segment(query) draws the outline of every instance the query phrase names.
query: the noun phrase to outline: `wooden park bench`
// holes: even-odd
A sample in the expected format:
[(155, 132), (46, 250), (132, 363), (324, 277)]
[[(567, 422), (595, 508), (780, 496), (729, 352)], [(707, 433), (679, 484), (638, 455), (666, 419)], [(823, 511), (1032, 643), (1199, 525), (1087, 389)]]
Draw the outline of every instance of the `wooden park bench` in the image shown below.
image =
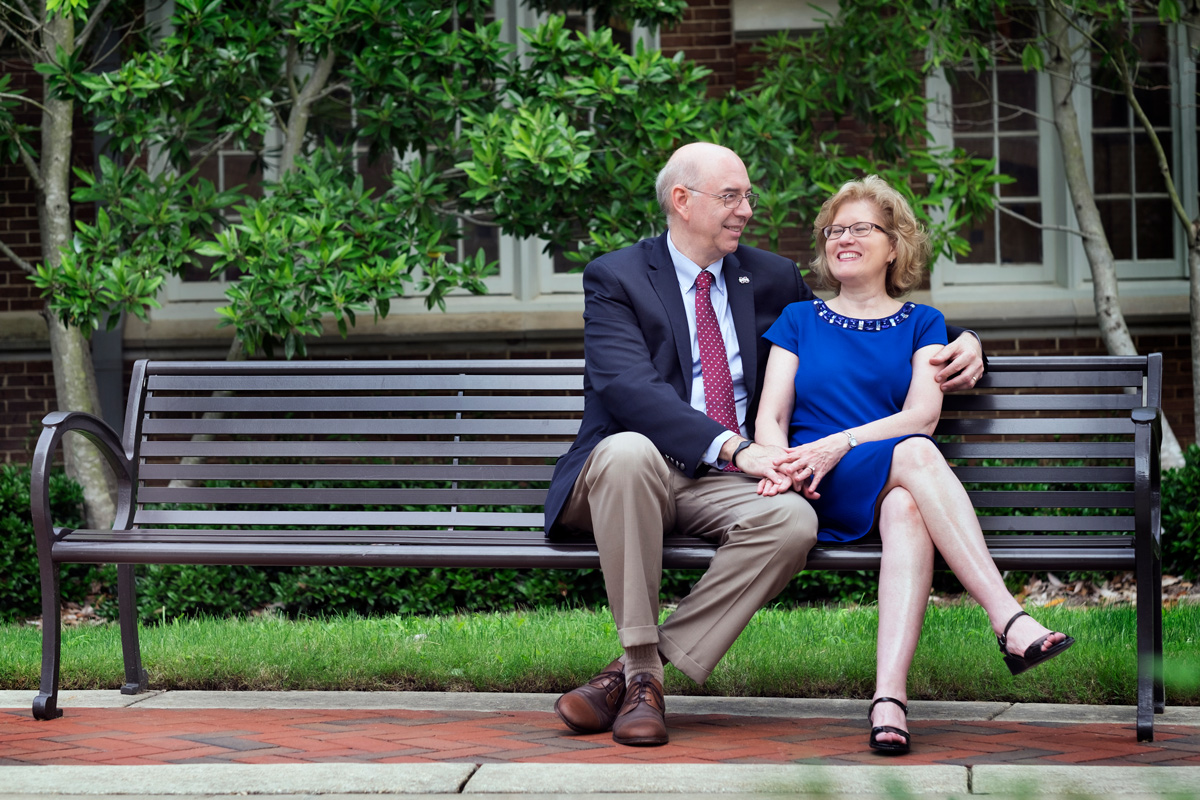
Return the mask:
[[(32, 498), (43, 598), (43, 660), (34, 717), (57, 718), (60, 659), (59, 567), (65, 563), (117, 563), (126, 694), (141, 692), (148, 685), (139, 651), (134, 583), (136, 564), (311, 565), (598, 568), (598, 555), (591, 540), (549, 541), (544, 537), (542, 503), (555, 460), (572, 442), (582, 408), (582, 360), (216, 362), (136, 361), (122, 435), (85, 413), (52, 413), (46, 417), (33, 461)], [(1135, 571), (1137, 580), (1138, 740), (1153, 739), (1153, 713), (1163, 711), (1159, 467), (1161, 355), (1143, 357), (995, 357), (975, 391), (947, 396), (938, 438), (978, 508), (990, 550), (1001, 570)], [(61, 437), (73, 430), (98, 444), (117, 475), (119, 500), (113, 530), (74, 530), (53, 527), (48, 500), (48, 477)], [(817, 546), (807, 562), (812, 570), (878, 569), (881, 551), (877, 543)], [(711, 544), (673, 534), (666, 539), (664, 567), (704, 569), (712, 556)]]

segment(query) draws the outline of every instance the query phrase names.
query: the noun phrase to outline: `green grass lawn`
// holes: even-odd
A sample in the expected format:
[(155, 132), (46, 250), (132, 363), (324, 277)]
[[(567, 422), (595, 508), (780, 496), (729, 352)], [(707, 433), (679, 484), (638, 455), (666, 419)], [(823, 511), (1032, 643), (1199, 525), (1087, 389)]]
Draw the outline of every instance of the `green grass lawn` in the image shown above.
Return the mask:
[[(618, 654), (615, 627), (606, 609), (563, 611), (527, 611), (430, 617), (345, 618), (292, 621), (271, 618), (184, 620), (141, 629), (143, 659), (153, 688), (184, 690), (411, 690), (560, 692), (579, 684)], [(912, 671), (910, 699), (1134, 704), (1136, 675), (1135, 610), (1127, 607), (1029, 609), (1047, 626), (1070, 633), (1079, 641), (1068, 653), (1014, 679), (1005, 668), (984, 612), (973, 603), (930, 607)], [(872, 695), (877, 614), (871, 606), (834, 606), (765, 610), (759, 613), (703, 688), (668, 668), (667, 693), (754, 696), (867, 698)], [(116, 624), (65, 630), (61, 681), (64, 689), (116, 689), (123, 674)], [(1163, 612), (1168, 705), (1200, 705), (1200, 605), (1180, 605)], [(0, 626), (0, 689), (37, 689), (41, 633), (32, 627)]]

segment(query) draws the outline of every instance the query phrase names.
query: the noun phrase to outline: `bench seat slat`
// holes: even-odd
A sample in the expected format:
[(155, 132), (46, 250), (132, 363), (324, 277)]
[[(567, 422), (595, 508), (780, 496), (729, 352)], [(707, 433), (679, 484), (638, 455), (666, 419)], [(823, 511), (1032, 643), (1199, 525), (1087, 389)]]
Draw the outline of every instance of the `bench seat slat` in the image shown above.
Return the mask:
[(275, 511), (140, 509), (134, 519), (138, 525), (195, 525), (298, 526), (391, 526), (395, 525), (512, 528), (541, 528), (545, 522), (543, 513), (501, 512), (374, 511)]
[(947, 394), (943, 399), (943, 412), (969, 411), (974, 412), (997, 411), (1114, 411), (1129, 410), (1144, 406), (1140, 393), (1134, 394), (1057, 394), (1053, 395), (1037, 394)]
[(978, 518), (983, 531), (996, 531), (1018, 532), (1026, 531), (1049, 532), (1070, 532), (1074, 531), (1089, 532), (1127, 532), (1135, 529), (1133, 516), (1106, 515), (1102, 516), (990, 516), (980, 515)]
[(542, 505), (545, 500), (547, 489), (491, 488), (360, 488), (338, 487), (316, 488), (224, 487), (197, 487), (175, 488), (146, 487), (138, 490), (139, 503), (248, 504), (261, 504), (399, 505), (431, 504), (436, 505)]
[(278, 464), (266, 463), (244, 464), (212, 463), (189, 464), (149, 462), (140, 466), (139, 477), (144, 481), (191, 480), (268, 481), (399, 481), (410, 480), (433, 481), (459, 480), (464, 481), (549, 481), (555, 467), (548, 465), (508, 464), (494, 465), (413, 464)]
[(341, 395), (351, 391), (485, 391), (581, 391), (582, 376), (565, 375), (419, 374), (392, 375), (350, 374), (315, 374), (293, 375), (282, 374), (208, 375), (150, 375), (146, 383), (150, 391), (212, 392), (219, 391), (272, 391), (292, 393), (333, 392)]
[(142, 457), (168, 457), (197, 456), (212, 458), (285, 458), (308, 459), (316, 457), (327, 458), (477, 458), (512, 457), (557, 458), (568, 450), (570, 441), (526, 442), (522, 441), (486, 442), (436, 440), (432, 441), (388, 441), (376, 442), (354, 441), (267, 441), (178, 441), (154, 440), (142, 443), (141, 453)]
[(239, 417), (223, 419), (148, 419), (143, 424), (143, 433), (147, 435), (196, 435), (261, 436), (286, 435), (337, 436), (387, 436), (391, 435), (440, 436), (575, 436), (580, 422), (576, 420), (520, 419), (370, 419), (323, 419), (319, 418), (273, 419)]
[(145, 410), (152, 413), (201, 413), (210, 412), (233, 413), (262, 411), (311, 413), (335, 411), (348, 412), (399, 412), (432, 411), (465, 412), (542, 411), (582, 412), (583, 397), (575, 395), (532, 395), (510, 396), (484, 395), (432, 395), (418, 396), (396, 395), (374, 396), (210, 396), (174, 396), (155, 394), (147, 398)]
[(1134, 424), (1130, 419), (1070, 418), (1046, 418), (1004, 419), (945, 419), (940, 421), (935, 430), (935, 435), (1122, 435), (1133, 436)]
[(1141, 370), (1067, 371), (1056, 372), (1039, 370), (1034, 372), (993, 370), (989, 361), (989, 369), (976, 387), (977, 389), (1000, 388), (1079, 388), (1086, 387), (1105, 388), (1122, 387), (1141, 388), (1144, 374)]
[(946, 458), (987, 459), (1131, 459), (1135, 456), (1133, 442), (1002, 442), (939, 442), (939, 449)]
[[(260, 545), (223, 543), (196, 544), (136, 542), (61, 541), (55, 544), (52, 555), (56, 561), (75, 563), (107, 563), (240, 564), (271, 566), (339, 565), (372, 566), (477, 567), (488, 568), (513, 567), (596, 568), (600, 563), (592, 541), (549, 542), (542, 537), (526, 542), (465, 547), (447, 543), (417, 544), (403, 546), (302, 544), (264, 548)], [(1133, 547), (1117, 540), (1109, 546), (1092, 546), (1082, 549), (1073, 543), (1006, 543), (995, 547), (988, 536), (989, 548), (1000, 569), (1091, 569), (1105, 571), (1129, 569), (1134, 562)], [(882, 546), (874, 543), (865, 545), (818, 546), (810, 552), (806, 568), (830, 570), (878, 569)], [(705, 569), (710, 561), (715, 548), (703, 540), (673, 537), (664, 542), (664, 568)]]
[(1135, 499), (1133, 491), (1071, 491), (1039, 490), (1031, 491), (979, 490), (968, 492), (973, 505), (978, 508), (1017, 507), (1041, 510), (1047, 508), (1122, 508), (1133, 509)]
[(1033, 483), (1104, 483), (1108, 484), (1133, 483), (1135, 476), (1133, 466), (1012, 466), (990, 467), (957, 466), (952, 469), (963, 483), (1012, 483), (1016, 484)]
[[(497, 375), (523, 374), (542, 375), (583, 375), (584, 359), (528, 358), (493, 360), (453, 359), (410, 360), (367, 360), (242, 362), (228, 361), (151, 361), (149, 375), (241, 375), (268, 372), (273, 375), (419, 375), (474, 374)], [(999, 363), (1005, 363), (1005, 357), (1000, 357)]]

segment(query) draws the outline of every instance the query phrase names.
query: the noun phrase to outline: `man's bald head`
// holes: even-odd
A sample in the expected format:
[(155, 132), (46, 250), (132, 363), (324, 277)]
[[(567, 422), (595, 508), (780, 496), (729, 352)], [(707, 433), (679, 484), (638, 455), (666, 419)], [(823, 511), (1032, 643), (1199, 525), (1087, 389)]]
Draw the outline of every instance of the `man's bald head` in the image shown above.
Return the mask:
[(655, 186), (658, 202), (669, 222), (673, 216), (674, 208), (671, 195), (673, 186), (695, 187), (704, 181), (705, 177), (732, 161), (742, 167), (741, 160), (734, 151), (726, 147), (706, 142), (696, 142), (681, 146), (675, 151), (658, 174)]

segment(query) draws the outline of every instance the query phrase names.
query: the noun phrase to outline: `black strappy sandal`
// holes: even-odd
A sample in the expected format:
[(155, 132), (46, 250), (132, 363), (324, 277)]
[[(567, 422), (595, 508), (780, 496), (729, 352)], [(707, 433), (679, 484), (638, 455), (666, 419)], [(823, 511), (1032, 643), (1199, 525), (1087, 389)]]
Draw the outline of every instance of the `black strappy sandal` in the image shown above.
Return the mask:
[[(909, 753), (910, 748), (910, 733), (892, 726), (874, 726), (871, 730), (869, 741), (870, 748), (884, 753), (897, 755)], [(902, 702), (894, 698), (882, 696), (874, 699), (868, 710), (868, 721), (871, 722), (871, 715), (875, 706), (881, 702), (889, 702), (897, 705), (907, 717), (907, 706)], [(880, 733), (889, 733), (903, 736), (904, 742), (880, 742), (877, 738)]]
[(1041, 650), (1042, 645), (1051, 634), (1040, 637), (1026, 649), (1023, 655), (1010, 654), (1007, 648), (1007, 633), (1016, 620), (1023, 616), (1030, 616), (1026, 611), (1020, 611), (1009, 620), (1002, 634), (997, 637), (1004, 661), (1013, 676), (1017, 675), (1067, 650), (1075, 641), (1073, 637), (1068, 636), (1045, 651)]

